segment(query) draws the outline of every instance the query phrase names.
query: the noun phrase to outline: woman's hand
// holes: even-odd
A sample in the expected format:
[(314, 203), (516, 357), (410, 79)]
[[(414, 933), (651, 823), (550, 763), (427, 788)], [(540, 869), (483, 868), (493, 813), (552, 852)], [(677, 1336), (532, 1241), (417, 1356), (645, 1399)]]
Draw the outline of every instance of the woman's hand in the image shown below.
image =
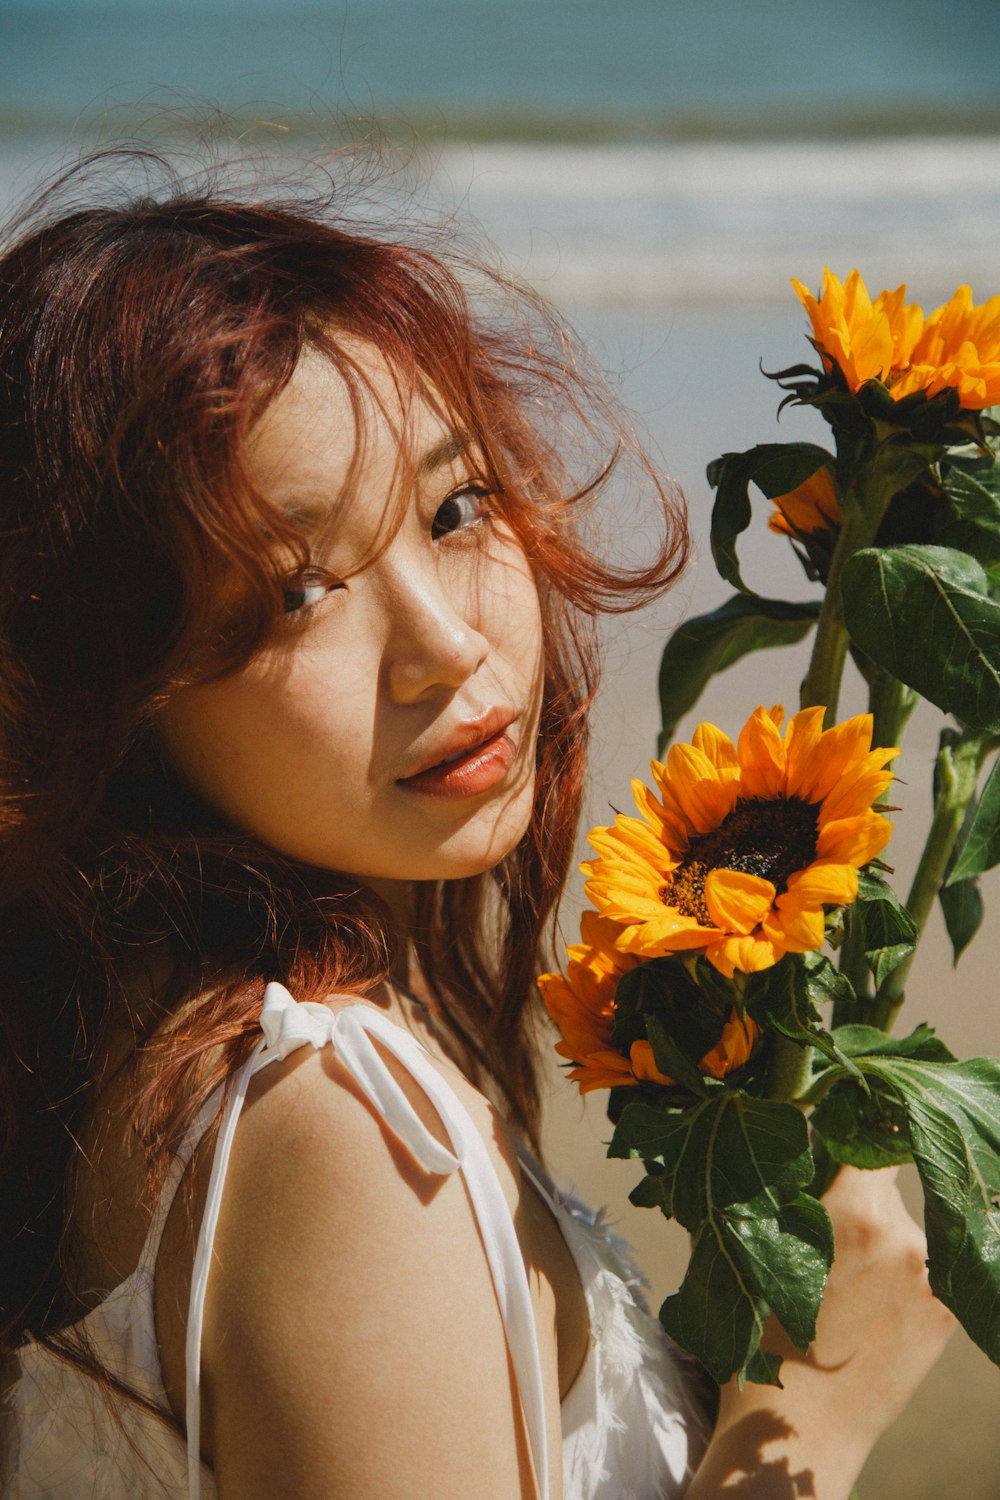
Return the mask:
[(823, 1200), (834, 1224), (836, 1254), (818, 1323), (816, 1340), (805, 1355), (794, 1349), (774, 1319), (764, 1332), (763, 1347), (783, 1355), (782, 1389), (747, 1384), (741, 1393), (733, 1382), (723, 1389), (718, 1424), (704, 1460), (688, 1491), (688, 1500), (730, 1495), (745, 1500), (846, 1500), (874, 1442), (899, 1414), (944, 1347), (956, 1321), (931, 1294), (926, 1274), (924, 1237), (903, 1204), (895, 1180), (895, 1169), (868, 1172), (843, 1167)]

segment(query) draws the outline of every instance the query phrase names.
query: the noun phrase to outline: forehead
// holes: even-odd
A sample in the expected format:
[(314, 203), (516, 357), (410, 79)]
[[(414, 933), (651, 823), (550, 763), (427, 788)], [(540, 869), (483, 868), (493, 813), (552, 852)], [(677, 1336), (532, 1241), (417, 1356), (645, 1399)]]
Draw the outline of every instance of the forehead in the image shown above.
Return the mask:
[(249, 454), (254, 476), (271, 502), (285, 511), (291, 519), (305, 521), (330, 516), (331, 505), (353, 493), (363, 479), (364, 489), (388, 497), (408, 472), (417, 475), (456, 460), (466, 447), (426, 387), (392, 367), (375, 347), (358, 340), (344, 340), (338, 347), (338, 359), (307, 345), (288, 383), (270, 403), (252, 431)]

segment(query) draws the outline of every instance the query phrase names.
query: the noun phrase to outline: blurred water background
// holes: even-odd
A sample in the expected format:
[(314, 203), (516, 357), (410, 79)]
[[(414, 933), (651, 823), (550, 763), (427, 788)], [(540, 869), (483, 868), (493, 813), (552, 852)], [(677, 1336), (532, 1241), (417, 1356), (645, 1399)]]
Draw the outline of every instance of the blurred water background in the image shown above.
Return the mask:
[[(803, 315), (787, 283), (791, 275), (817, 286), (826, 262), (842, 276), (857, 264), (873, 291), (905, 281), (926, 310), (968, 280), (979, 301), (1000, 290), (1000, 9), (994, 0), (833, 0), (819, 8), (781, 0), (619, 0), (330, 0), (323, 5), (264, 0), (0, 0), (0, 209), (5, 217), (45, 176), (89, 148), (137, 136), (196, 160), (207, 137), (216, 151), (294, 175), (310, 162), (337, 173), (345, 140), (379, 135), (386, 164), (400, 163), (384, 199), (425, 219), (447, 216), (496, 245), (509, 267), (567, 313), (608, 370), (644, 436), (688, 495), (696, 560), (671, 597), (610, 634), (610, 670), (596, 710), (590, 822), (608, 821), (655, 748), (655, 672), (665, 636), (684, 615), (708, 610), (728, 595), (709, 563), (707, 462), (721, 452), (783, 437), (825, 440), (816, 417), (790, 410), (776, 426), (776, 389), (758, 374), (808, 357)], [(994, 1498), (1000, 1461), (1000, 1382), (994, 1369), (960, 1334), (907, 1413), (875, 1451), (861, 1489), (863, 1500), (934, 1500), (958, 1490), (969, 1500)], [(607, 1128), (599, 1095), (582, 1104), (553, 1071), (547, 1137), (552, 1170), (621, 1218), (660, 1300), (683, 1274), (684, 1235), (627, 1205), (628, 1167), (602, 1161)], [(988, 878), (986, 930), (956, 971), (936, 917), (908, 998), (908, 1021), (931, 1020), (959, 1055), (999, 1051), (994, 935), (1000, 888)], [(758, 701), (794, 703), (806, 656), (801, 649), (748, 661), (715, 681), (682, 733), (704, 716), (734, 731)], [(926, 826), (939, 715), (924, 711), (908, 731), (895, 795), (902, 808), (890, 853), (904, 894)], [(763, 508), (744, 549), (748, 580), (773, 596), (809, 593), (789, 549), (765, 530)], [(631, 512), (608, 520), (641, 552), (645, 524)], [(566, 900), (567, 940), (572, 939), (580, 891)], [(865, 707), (857, 682), (848, 683), (846, 708)]]

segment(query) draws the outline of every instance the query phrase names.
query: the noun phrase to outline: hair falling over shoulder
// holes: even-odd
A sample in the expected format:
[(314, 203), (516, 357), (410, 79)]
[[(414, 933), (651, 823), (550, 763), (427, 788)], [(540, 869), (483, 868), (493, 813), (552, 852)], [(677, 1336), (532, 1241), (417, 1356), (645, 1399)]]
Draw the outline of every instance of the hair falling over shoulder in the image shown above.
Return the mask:
[[(92, 180), (128, 159), (109, 152), (72, 173), (17, 222), (0, 249), (0, 1095), (0, 1195), (6, 1220), (0, 1257), (0, 1326), (4, 1345), (51, 1334), (80, 1314), (62, 1285), (76, 1124), (108, 1071), (108, 1034), (122, 1026), (135, 1032), (131, 1121), (145, 1147), (152, 1189), (174, 1143), (213, 1087), (251, 1050), (264, 983), (279, 978), (300, 999), (371, 988), (390, 968), (394, 937), (386, 909), (354, 879), (295, 863), (225, 825), (170, 776), (156, 750), (156, 712), (177, 687), (236, 669), (265, 642), (280, 616), (289, 556), (306, 561), (307, 538), (249, 482), (248, 441), (259, 415), (289, 379), (302, 348), (316, 345), (356, 381), (338, 337), (367, 340), (402, 377), (432, 388), (458, 430), (472, 436), (503, 485), (502, 510), (533, 564), (542, 600), (546, 661), (535, 804), (529, 834), (490, 874), (420, 889), (416, 925), (419, 963), (444, 1012), (521, 1131), (536, 1130), (533, 982), (572, 854), (586, 756), (586, 714), (597, 683), (594, 616), (633, 609), (669, 585), (683, 562), (687, 540), (682, 512), (581, 365), (569, 335), (541, 303), (495, 273), (426, 248), (423, 239), (357, 227), (336, 185), (316, 199), (233, 197), (223, 183), (178, 181), (168, 164), (143, 156), (143, 169), (163, 186), (132, 201)], [(611, 475), (631, 463), (661, 505), (666, 527), (659, 555), (639, 570), (611, 566), (588, 541), (594, 502)], [(128, 1011), (136, 974), (155, 974), (154, 1000), (140, 1017)]]

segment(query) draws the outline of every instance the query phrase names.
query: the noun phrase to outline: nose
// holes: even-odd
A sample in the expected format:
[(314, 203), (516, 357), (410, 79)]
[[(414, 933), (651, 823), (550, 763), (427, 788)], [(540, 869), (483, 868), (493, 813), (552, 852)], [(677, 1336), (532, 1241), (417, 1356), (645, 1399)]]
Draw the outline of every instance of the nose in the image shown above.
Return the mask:
[(389, 691), (395, 702), (413, 703), (439, 690), (460, 688), (482, 665), (491, 650), (487, 638), (471, 623), (474, 612), (468, 599), (454, 596), (433, 572), (422, 573), (410, 568), (398, 570), (388, 586), (392, 622), (385, 660)]

